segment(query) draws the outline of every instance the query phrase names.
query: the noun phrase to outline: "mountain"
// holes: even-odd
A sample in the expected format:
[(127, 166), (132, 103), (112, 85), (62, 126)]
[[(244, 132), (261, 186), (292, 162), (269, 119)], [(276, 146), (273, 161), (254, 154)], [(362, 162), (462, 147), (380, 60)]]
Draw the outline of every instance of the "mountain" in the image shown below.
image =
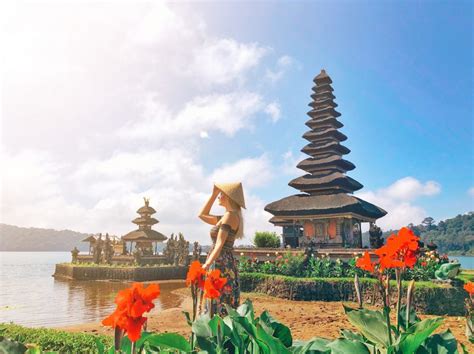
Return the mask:
[(88, 234), (67, 230), (59, 230), (36, 228), (27, 228), (4, 224), (0, 224), (0, 251), (70, 251), (76, 246), (82, 251), (88, 251), (88, 244), (80, 241), (88, 236)]
[[(416, 235), (418, 235), (425, 244), (432, 242), (437, 245), (439, 253), (445, 253), (455, 255), (461, 255), (474, 256), (474, 212), (469, 212), (458, 216), (441, 221), (435, 224), (433, 219), (429, 217), (424, 219), (421, 224), (417, 225), (411, 224), (407, 226), (412, 229)], [(386, 238), (390, 235), (397, 232), (399, 230), (391, 230), (383, 232), (383, 237)], [(366, 233), (368, 238), (368, 232)]]

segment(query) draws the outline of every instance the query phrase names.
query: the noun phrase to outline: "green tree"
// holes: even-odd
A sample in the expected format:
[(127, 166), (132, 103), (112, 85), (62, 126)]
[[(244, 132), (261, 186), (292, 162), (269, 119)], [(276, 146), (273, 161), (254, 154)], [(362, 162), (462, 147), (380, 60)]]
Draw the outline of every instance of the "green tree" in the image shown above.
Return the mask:
[(254, 237), (253, 242), (256, 247), (267, 248), (279, 248), (281, 244), (280, 237), (274, 232), (261, 231), (257, 231)]

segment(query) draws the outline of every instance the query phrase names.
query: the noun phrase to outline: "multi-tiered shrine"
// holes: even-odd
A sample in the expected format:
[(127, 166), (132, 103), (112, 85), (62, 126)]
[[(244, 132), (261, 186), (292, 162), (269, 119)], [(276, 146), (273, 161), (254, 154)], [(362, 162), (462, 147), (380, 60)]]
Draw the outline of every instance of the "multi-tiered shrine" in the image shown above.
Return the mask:
[(311, 156), (300, 162), (297, 167), (308, 173), (291, 181), (289, 185), (302, 192), (271, 203), (264, 209), (274, 215), (270, 220), (275, 226), (283, 226), (283, 240), (285, 246), (298, 247), (312, 242), (321, 247), (351, 247), (358, 248), (362, 247), (361, 228), (361, 222), (373, 223), (377, 219), (386, 215), (386, 211), (351, 194), (364, 186), (345, 174), (356, 167), (342, 157), (351, 151), (340, 143), (348, 138), (342, 133), (337, 130), (344, 125), (336, 119), (342, 115), (334, 109), (338, 106), (334, 101), (333, 89), (331, 85), (332, 80), (323, 69), (320, 74), (315, 77), (312, 97), (313, 101), (309, 104), (312, 108), (308, 113), (310, 119), (305, 123), (311, 130), (302, 135), (309, 143), (301, 151)]

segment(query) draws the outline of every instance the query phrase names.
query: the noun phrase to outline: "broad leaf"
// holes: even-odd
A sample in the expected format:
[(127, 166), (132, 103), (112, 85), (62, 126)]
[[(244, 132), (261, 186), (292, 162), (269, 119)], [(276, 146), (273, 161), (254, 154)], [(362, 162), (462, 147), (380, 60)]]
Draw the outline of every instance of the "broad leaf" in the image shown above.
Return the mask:
[(157, 347), (161, 349), (170, 349), (182, 351), (187, 352), (191, 352), (191, 346), (187, 339), (180, 335), (175, 333), (160, 333), (162, 334), (151, 335), (146, 338), (146, 342), (153, 346)]
[(341, 333), (344, 338), (350, 340), (357, 340), (355, 341), (365, 342), (366, 340), (361, 334), (348, 330), (344, 329), (340, 331), (342, 332)]
[(255, 320), (254, 311), (252, 302), (248, 299), (245, 302), (237, 308), (237, 313), (238, 311), (239, 315), (247, 318), (252, 321), (252, 324)]
[(375, 311), (367, 309), (359, 309), (355, 310), (344, 306), (349, 322), (357, 328), (365, 338), (367, 338), (369, 341), (385, 348), (389, 348), (389, 342), (386, 322), (383, 313), (380, 311)]
[(354, 354), (370, 354), (370, 352), (366, 345), (358, 341), (354, 341), (346, 339), (338, 339), (326, 345), (331, 349), (331, 354), (345, 354), (349, 353)]
[(268, 334), (261, 324), (257, 324), (257, 338), (265, 343), (270, 349), (271, 353), (291, 354), (290, 353), (290, 352), (279, 339), (272, 336), (272, 335)]
[(457, 351), (458, 342), (449, 329), (447, 331), (428, 337), (422, 345), (416, 352), (418, 354), (449, 354), (456, 353)]
[(210, 327), (209, 326), (210, 318), (208, 314), (207, 314), (199, 316), (193, 323), (192, 326), (192, 332), (196, 334), (197, 337), (202, 337), (207, 338), (212, 337), (212, 332)]
[(408, 324), (407, 325), (406, 310), (406, 304), (403, 304), (400, 308), (399, 320), (400, 326), (403, 330), (405, 330), (414, 324), (421, 321), (421, 320), (417, 315), (415, 310), (413, 306), (410, 308), (409, 319)]
[(216, 345), (208, 339), (203, 337), (197, 337), (196, 340), (198, 347), (209, 354), (217, 354)]
[(1, 353), (22, 354), (26, 352), (27, 348), (25, 345), (19, 342), (9, 340), (1, 336), (0, 341), (0, 353)]
[(276, 320), (272, 317), (270, 315), (266, 310), (261, 314), (260, 319), (272, 328), (273, 328), (273, 336), (277, 338), (287, 347), (291, 347), (293, 341), (290, 329), (286, 326)]
[(292, 348), (293, 354), (304, 354), (308, 353), (315, 354), (327, 354), (331, 352), (331, 349), (326, 345), (330, 343), (330, 340), (315, 337), (307, 342), (295, 341), (294, 345)]
[(442, 323), (443, 319), (441, 318), (435, 318), (433, 319), (426, 319), (415, 324), (408, 328), (406, 332), (402, 334), (398, 345), (399, 349), (405, 354), (410, 354), (415, 352), (420, 346)]

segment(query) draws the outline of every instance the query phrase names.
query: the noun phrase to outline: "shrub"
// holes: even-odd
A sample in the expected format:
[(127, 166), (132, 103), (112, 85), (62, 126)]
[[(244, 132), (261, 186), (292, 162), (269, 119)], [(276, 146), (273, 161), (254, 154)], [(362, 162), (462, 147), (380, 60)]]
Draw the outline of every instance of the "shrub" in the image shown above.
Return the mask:
[(86, 353), (95, 352), (97, 348), (96, 339), (108, 345), (113, 344), (113, 338), (108, 336), (79, 333), (70, 333), (53, 329), (39, 328), (27, 328), (19, 325), (2, 323), (0, 326), (0, 335), (15, 341), (18, 341), (24, 343), (34, 343), (41, 347), (41, 349), (47, 351), (58, 351), (62, 353)]
[(267, 248), (279, 248), (281, 244), (280, 239), (280, 237), (274, 232), (270, 232), (263, 231), (259, 232), (256, 232), (254, 238), (253, 242), (256, 247)]

